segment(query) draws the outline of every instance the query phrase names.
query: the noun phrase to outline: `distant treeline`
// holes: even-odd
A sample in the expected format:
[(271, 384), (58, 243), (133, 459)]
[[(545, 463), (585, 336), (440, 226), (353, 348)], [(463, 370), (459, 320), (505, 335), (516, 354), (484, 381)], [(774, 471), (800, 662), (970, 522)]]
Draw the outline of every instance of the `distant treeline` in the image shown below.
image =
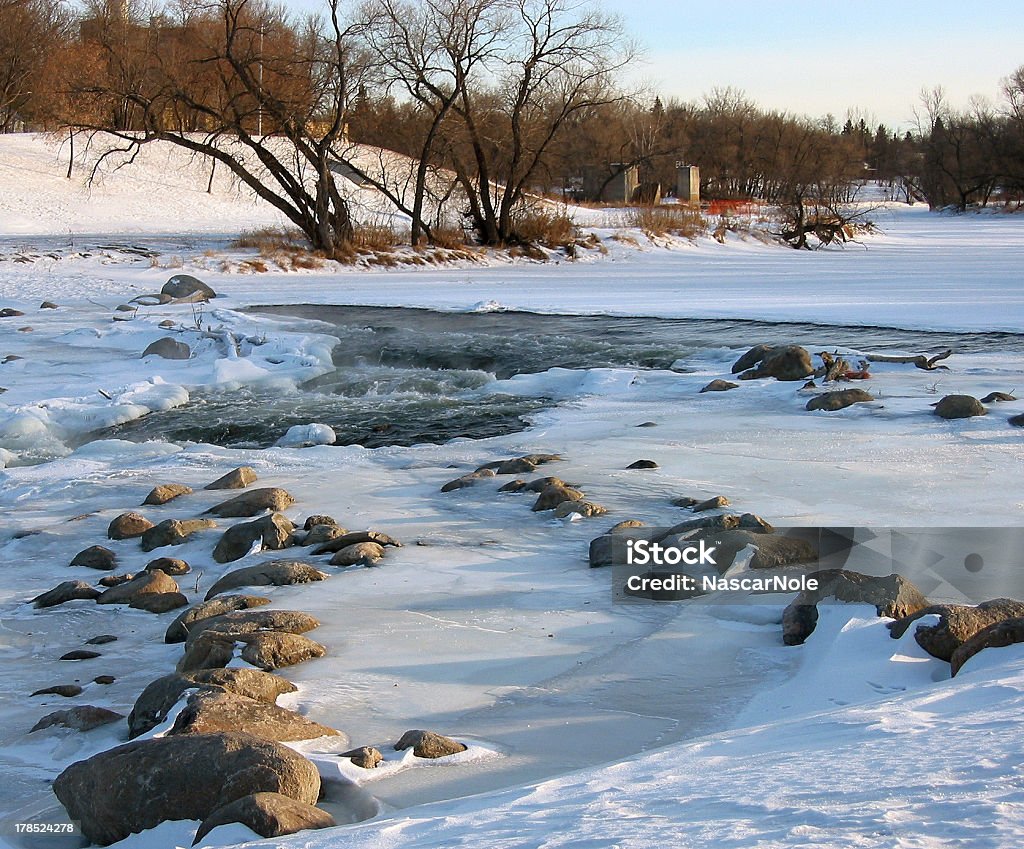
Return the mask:
[[(923, 96), (916, 131), (899, 133), (855, 116), (843, 122), (764, 110), (733, 89), (716, 90), (698, 102), (684, 103), (624, 91), (625, 70), (636, 57), (619, 21), (570, 0), (374, 0), (346, 5), (324, 0), (323, 14), (298, 18), (263, 0), (90, 0), (75, 9), (60, 0), (0, 0), (0, 131), (100, 129), (120, 133), (131, 145), (162, 138), (215, 158), (287, 215), (320, 248), (351, 237), (345, 199), (335, 190), (329, 162), (345, 158), (345, 143), (362, 142), (406, 154), (422, 166), (401, 186), (379, 185), (412, 220), (412, 241), (431, 240), (442, 222), (427, 215), (455, 196), (468, 226), (484, 244), (515, 242), (523, 199), (540, 190), (559, 194), (576, 187), (585, 172), (600, 182), (636, 165), (642, 182), (672, 191), (677, 161), (699, 165), (704, 198), (760, 199), (789, 209), (795, 221), (833, 217), (854, 187), (870, 179), (891, 186), (893, 197), (924, 199), (934, 208), (999, 203), (1019, 206), (1024, 196), (1024, 65), (1003, 81), (998, 99), (957, 110), (937, 90)], [(299, 185), (288, 174), (295, 170), (263, 141), (276, 136), (294, 142), (300, 160), (316, 174), (316, 186)], [(225, 138), (240, 142), (260, 161), (260, 176), (223, 151)]]

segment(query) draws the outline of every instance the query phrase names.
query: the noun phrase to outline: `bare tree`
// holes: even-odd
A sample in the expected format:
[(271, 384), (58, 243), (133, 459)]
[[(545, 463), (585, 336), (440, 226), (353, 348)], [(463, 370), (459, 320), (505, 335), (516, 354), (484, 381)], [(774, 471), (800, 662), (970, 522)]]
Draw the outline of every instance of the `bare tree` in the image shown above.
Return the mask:
[(0, 0), (0, 132), (11, 132), (20, 123), (32, 123), (42, 118), (44, 111), (40, 106), (46, 101), (46, 92), (41, 83), (48, 56), (59, 49), (67, 36), (71, 20), (60, 0)]
[(355, 30), (342, 24), (337, 0), (329, 0), (327, 20), (313, 18), (296, 25), (283, 11), (252, 0), (216, 0), (178, 17), (155, 18), (147, 26), (123, 21), (119, 37), (109, 39), (101, 29), (96, 45), (105, 59), (94, 76), (73, 80), (72, 92), (106, 106), (97, 120), (68, 115), (69, 125), (114, 133), (129, 154), (150, 141), (166, 141), (225, 165), (234, 176), (298, 227), (316, 248), (332, 256), (351, 240), (353, 233), (348, 204), (335, 181), (333, 150), (343, 134), (349, 88), (359, 66), (352, 43)]

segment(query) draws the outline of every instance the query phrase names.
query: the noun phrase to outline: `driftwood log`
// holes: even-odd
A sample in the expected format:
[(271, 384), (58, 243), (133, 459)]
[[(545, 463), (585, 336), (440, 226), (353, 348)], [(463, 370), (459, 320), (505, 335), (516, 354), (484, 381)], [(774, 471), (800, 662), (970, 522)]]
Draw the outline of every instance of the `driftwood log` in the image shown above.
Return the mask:
[(867, 358), (869, 362), (902, 363), (914, 364), (917, 368), (928, 371), (939, 370), (949, 370), (947, 366), (937, 364), (941, 361), (950, 357), (952, 353), (950, 349), (930, 357), (926, 355), (906, 356), (900, 356), (876, 354), (869, 354)]

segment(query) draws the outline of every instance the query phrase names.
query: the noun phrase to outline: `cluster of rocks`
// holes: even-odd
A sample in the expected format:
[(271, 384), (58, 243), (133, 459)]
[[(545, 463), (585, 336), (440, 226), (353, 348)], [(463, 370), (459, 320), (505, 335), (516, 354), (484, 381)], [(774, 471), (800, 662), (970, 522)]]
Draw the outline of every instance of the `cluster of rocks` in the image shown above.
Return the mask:
[[(839, 355), (822, 352), (817, 355), (822, 365), (815, 366), (810, 351), (798, 345), (771, 345), (762, 343), (751, 348), (734, 363), (730, 371), (741, 380), (769, 378), (785, 381), (807, 380), (801, 391), (813, 391), (814, 395), (806, 402), (805, 409), (809, 411), (835, 412), (859, 403), (875, 402), (876, 398), (863, 389), (853, 388), (820, 391), (815, 379), (822, 378), (827, 385), (842, 381), (869, 379), (870, 362), (874, 361), (911, 363), (926, 370), (948, 367), (935, 365), (935, 361), (950, 356), (950, 351), (930, 359), (923, 357), (889, 357), (875, 356), (861, 361), (854, 367)], [(993, 391), (981, 399), (962, 394), (947, 395), (932, 405), (935, 415), (948, 420), (988, 415), (985, 404), (1016, 401), (1017, 397), (1005, 392)], [(738, 388), (739, 384), (716, 378), (704, 386), (699, 392), (720, 392)], [(1024, 427), (1024, 413), (1008, 419), (1011, 425)]]
[[(604, 515), (608, 512), (605, 507), (587, 499), (585, 493), (574, 484), (570, 484), (555, 476), (545, 476), (531, 480), (517, 477), (499, 488), (498, 493), (523, 493), (537, 496), (531, 508), (533, 512), (553, 511), (554, 517), (561, 519), (577, 516), (585, 518)], [(565, 459), (561, 455), (540, 453), (489, 462), (468, 473), (448, 482), (441, 487), (441, 492), (450, 492), (472, 486), (500, 475), (513, 475), (528, 474), (537, 470), (539, 466)], [(636, 468), (649, 468), (652, 466), (642, 465)], [(642, 463), (650, 463), (654, 461), (638, 461)]]
[[(139, 574), (107, 574), (94, 586), (82, 580), (67, 581), (31, 601), (39, 609), (79, 598), (163, 613), (184, 606), (165, 631), (164, 642), (182, 644), (183, 651), (174, 671), (149, 682), (127, 716), (95, 705), (80, 705), (45, 715), (31, 731), (58, 726), (84, 731), (126, 719), (130, 743), (71, 765), (54, 781), (54, 792), (90, 841), (105, 845), (168, 820), (200, 819), (197, 841), (217, 826), (239, 821), (266, 838), (335, 824), (331, 815), (315, 806), (320, 794), (320, 778), (312, 762), (281, 744), (324, 736), (349, 743), (347, 735), (276, 704), (279, 696), (296, 691), (295, 685), (273, 672), (326, 654), (326, 647), (305, 635), (321, 625), (316, 618), (302, 611), (267, 609), (270, 597), (229, 592), (243, 587), (278, 586), (324, 580), (329, 575), (299, 560), (277, 560), (231, 570), (214, 582), (202, 600), (191, 605), (172, 578), (192, 571), (184, 560), (166, 556), (151, 560)], [(250, 489), (207, 510), (219, 519), (263, 517), (225, 529), (212, 556), (217, 562), (231, 562), (252, 551), (297, 545), (316, 546), (315, 554), (330, 554), (332, 565), (374, 564), (399, 541), (379, 531), (347, 531), (326, 515), (309, 516), (300, 530), (280, 513), (295, 501), (283, 488)], [(215, 524), (209, 519), (172, 519), (154, 524), (136, 510), (118, 515), (108, 526), (109, 540), (138, 540), (144, 551), (179, 544)], [(466, 745), (430, 731), (417, 730), (404, 733), (393, 748), (424, 758), (444, 757), (466, 750)], [(72, 565), (114, 572), (118, 556), (99, 544), (77, 554)], [(207, 490), (245, 489), (257, 481), (253, 469), (241, 466), (208, 485)], [(148, 493), (143, 505), (163, 506), (193, 493), (189, 486), (164, 483)], [(378, 748), (363, 746), (341, 754), (361, 768), (376, 768), (385, 760)], [(32, 695), (79, 696), (84, 688), (74, 683), (41, 689)], [(68, 652), (60, 659), (80, 662), (100, 657), (102, 653), (87, 647)], [(96, 647), (117, 640), (115, 635), (101, 635), (87, 641)], [(136, 739), (163, 725), (161, 738)], [(248, 666), (229, 666), (237, 654)], [(111, 676), (98, 676), (97, 683), (112, 683)]]

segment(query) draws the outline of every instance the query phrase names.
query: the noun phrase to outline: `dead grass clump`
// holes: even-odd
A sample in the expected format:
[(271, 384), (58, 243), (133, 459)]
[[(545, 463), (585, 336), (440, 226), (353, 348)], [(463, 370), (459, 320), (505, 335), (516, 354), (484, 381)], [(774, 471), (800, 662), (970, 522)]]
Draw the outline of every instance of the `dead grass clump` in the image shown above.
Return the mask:
[(242, 249), (257, 249), (261, 255), (285, 248), (297, 247), (304, 245), (308, 247), (308, 241), (301, 231), (293, 228), (265, 228), (244, 232), (232, 243), (232, 247)]
[(463, 229), (455, 226), (443, 225), (431, 228), (431, 245), (443, 248), (456, 249), (464, 247), (467, 243), (466, 234)]
[(676, 205), (660, 205), (656, 206), (642, 206), (629, 208), (624, 215), (627, 226), (638, 228), (650, 237), (656, 236), (675, 235), (687, 238), (694, 238), (707, 232), (707, 222), (696, 209)]
[(520, 241), (528, 245), (542, 245), (551, 249), (562, 248), (575, 241), (577, 234), (576, 226), (567, 215), (544, 209), (534, 209), (521, 211), (516, 217), (514, 224), (514, 232)]
[(380, 222), (369, 222), (355, 226), (352, 242), (353, 247), (366, 249), (372, 252), (384, 251), (403, 244), (402, 239), (388, 223)]

